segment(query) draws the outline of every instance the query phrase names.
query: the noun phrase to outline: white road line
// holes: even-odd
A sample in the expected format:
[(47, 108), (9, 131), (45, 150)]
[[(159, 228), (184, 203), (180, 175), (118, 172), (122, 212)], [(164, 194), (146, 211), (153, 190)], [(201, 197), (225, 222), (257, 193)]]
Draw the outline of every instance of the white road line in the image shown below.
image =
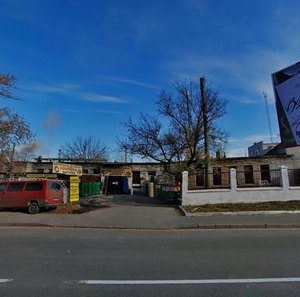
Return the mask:
[(13, 281), (13, 279), (0, 279), (0, 283), (5, 283)]
[(288, 277), (284, 278), (260, 278), (238, 279), (216, 279), (182, 280), (81, 280), (73, 282), (69, 282), (72, 283), (90, 285), (177, 285), (210, 284), (232, 284), (255, 283), (277, 283), (296, 282), (300, 282), (300, 277)]

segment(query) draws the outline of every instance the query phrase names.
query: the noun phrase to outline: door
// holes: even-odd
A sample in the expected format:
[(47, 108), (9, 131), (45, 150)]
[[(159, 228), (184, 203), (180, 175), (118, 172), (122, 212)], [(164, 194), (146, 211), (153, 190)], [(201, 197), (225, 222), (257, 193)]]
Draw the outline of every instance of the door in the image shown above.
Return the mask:
[(265, 164), (267, 165), (260, 165), (261, 177), (261, 181), (267, 181), (269, 183), (271, 182), (270, 171), (269, 164)]
[(245, 165), (244, 168), (244, 172), (245, 184), (252, 184), (254, 183), (253, 166), (251, 165)]
[(134, 187), (139, 187), (141, 186), (141, 182), (140, 171), (132, 171), (132, 176), (133, 182), (132, 180), (133, 186)]
[(45, 189), (47, 187), (48, 192), (47, 194), (47, 198), (49, 202), (49, 204), (59, 204), (63, 203), (64, 197), (64, 189), (62, 185), (59, 181), (48, 181), (46, 184), (46, 181), (44, 185)]

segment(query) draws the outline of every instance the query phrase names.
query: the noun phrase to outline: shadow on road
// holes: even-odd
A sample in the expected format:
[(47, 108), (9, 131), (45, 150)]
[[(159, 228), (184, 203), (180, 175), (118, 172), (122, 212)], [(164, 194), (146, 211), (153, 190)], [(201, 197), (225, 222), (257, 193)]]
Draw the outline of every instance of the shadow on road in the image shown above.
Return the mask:
[(139, 206), (162, 207), (168, 207), (173, 208), (175, 207), (175, 203), (168, 202), (160, 200), (159, 199), (146, 196), (143, 192), (139, 191), (135, 191), (137, 192), (132, 195), (119, 194), (103, 196), (97, 196), (84, 198), (81, 200), (88, 199), (86, 200), (90, 203), (88, 204), (101, 205), (113, 206), (116, 205), (126, 205)]

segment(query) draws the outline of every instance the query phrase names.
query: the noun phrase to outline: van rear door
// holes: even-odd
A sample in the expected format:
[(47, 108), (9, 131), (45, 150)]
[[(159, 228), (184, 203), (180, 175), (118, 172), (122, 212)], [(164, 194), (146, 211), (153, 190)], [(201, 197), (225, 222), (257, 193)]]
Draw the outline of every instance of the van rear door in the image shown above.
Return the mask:
[(0, 182), (0, 207), (6, 207), (7, 203), (7, 200), (5, 195), (6, 191), (7, 183), (2, 182), (1, 184)]
[(48, 193), (47, 197), (48, 201), (48, 204), (58, 205), (63, 203), (63, 189), (62, 184), (58, 181), (48, 181)]
[(9, 182), (7, 185), (6, 191), (4, 192), (3, 199), (4, 207), (26, 207), (27, 205), (27, 200), (25, 203), (23, 195), (23, 190), (25, 183), (23, 182)]

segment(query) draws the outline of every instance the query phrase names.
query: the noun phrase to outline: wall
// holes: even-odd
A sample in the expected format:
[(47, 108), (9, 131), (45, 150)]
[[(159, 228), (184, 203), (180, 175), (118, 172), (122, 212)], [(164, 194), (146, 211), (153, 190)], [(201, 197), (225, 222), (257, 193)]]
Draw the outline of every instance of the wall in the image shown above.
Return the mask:
[(236, 169), (230, 169), (230, 189), (218, 189), (198, 190), (188, 191), (188, 172), (182, 172), (182, 205), (202, 205), (206, 204), (229, 203), (249, 203), (273, 201), (279, 201), (300, 200), (300, 187), (289, 187), (288, 174), (287, 167), (283, 166), (280, 168), (281, 172), (281, 187), (271, 187), (249, 188), (237, 188)]
[[(286, 166), (290, 169), (297, 168), (300, 168), (300, 166), (296, 167), (294, 164), (297, 157), (293, 158), (293, 156), (285, 155), (281, 156), (270, 156), (248, 157), (241, 157), (227, 158), (215, 159), (211, 161), (211, 167), (221, 167), (222, 172), (228, 172), (230, 167), (236, 167), (237, 170), (243, 171), (245, 165), (252, 165), (254, 171), (259, 171), (261, 165), (269, 164), (270, 170), (277, 169), (281, 166)], [(300, 160), (300, 155), (298, 157)], [(300, 161), (299, 164), (300, 165)]]
[(286, 148), (286, 152), (287, 154), (292, 156), (291, 158), (294, 165), (295, 170), (296, 169), (300, 168), (300, 151), (299, 147), (289, 147), (291, 148)]

